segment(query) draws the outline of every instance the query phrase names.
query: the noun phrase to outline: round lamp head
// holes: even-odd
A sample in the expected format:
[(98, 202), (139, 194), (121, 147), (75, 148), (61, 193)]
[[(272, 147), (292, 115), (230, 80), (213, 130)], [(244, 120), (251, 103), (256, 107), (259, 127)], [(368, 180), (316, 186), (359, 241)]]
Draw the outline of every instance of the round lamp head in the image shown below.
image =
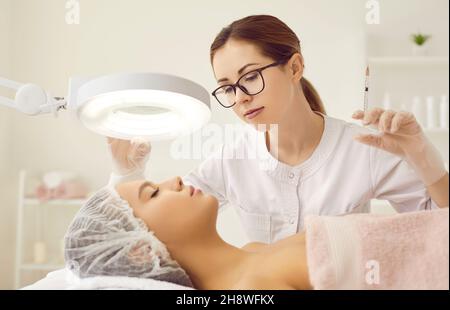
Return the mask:
[(89, 129), (101, 135), (128, 140), (134, 137), (141, 137), (153, 141), (171, 139), (194, 132), (199, 129), (209, 121), (210, 115), (210, 98), (208, 92), (201, 86), (191, 81), (178, 77), (164, 74), (150, 73), (136, 73), (105, 76), (90, 80), (82, 85), (78, 90), (76, 98), (77, 114), (81, 122)]

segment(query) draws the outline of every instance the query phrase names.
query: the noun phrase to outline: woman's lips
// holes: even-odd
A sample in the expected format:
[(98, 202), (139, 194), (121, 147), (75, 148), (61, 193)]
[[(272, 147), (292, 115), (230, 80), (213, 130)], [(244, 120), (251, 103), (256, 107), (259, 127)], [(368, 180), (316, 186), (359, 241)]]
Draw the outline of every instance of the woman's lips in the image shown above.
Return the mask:
[(264, 108), (265, 107), (263, 107), (256, 109), (248, 111), (250, 112), (245, 113), (245, 117), (249, 119), (251, 119), (257, 116)]
[(194, 186), (189, 186), (190, 194), (190, 196), (192, 196), (199, 193), (201, 193), (203, 192), (199, 189), (192, 187)]

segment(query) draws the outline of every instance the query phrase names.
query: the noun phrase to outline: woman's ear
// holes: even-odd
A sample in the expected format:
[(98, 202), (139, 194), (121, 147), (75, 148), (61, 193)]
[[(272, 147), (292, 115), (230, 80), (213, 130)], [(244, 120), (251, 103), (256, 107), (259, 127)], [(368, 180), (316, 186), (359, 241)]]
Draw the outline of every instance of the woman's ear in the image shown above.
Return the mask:
[(303, 56), (299, 53), (294, 53), (296, 54), (292, 55), (288, 63), (288, 69), (291, 74), (294, 81), (299, 82), (303, 76), (304, 65), (304, 61)]

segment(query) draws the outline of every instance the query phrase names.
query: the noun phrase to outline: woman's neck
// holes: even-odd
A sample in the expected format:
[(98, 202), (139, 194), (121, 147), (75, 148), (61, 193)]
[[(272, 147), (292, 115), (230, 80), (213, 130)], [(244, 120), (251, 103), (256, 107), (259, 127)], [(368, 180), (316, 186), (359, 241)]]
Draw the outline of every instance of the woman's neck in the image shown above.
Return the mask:
[[(289, 287), (297, 289), (311, 289), (306, 259), (306, 245), (304, 233), (299, 233), (269, 245), (259, 252), (249, 252), (233, 246), (222, 240), (215, 231), (207, 237), (181, 245), (166, 245), (172, 256), (188, 274), (196, 289), (218, 290), (236, 288), (241, 282), (248, 283), (244, 286), (250, 289), (254, 287), (270, 287), (279, 286), (284, 288)], [(247, 280), (262, 275), (266, 282), (249, 284)]]
[(216, 232), (206, 238), (181, 245), (172, 246), (167, 243), (167, 247), (172, 256), (182, 267), (189, 275), (196, 289), (229, 289), (242, 279), (242, 278), (251, 267), (256, 255), (226, 243)]
[(291, 106), (289, 112), (278, 125), (277, 130), (270, 130), (266, 136), (266, 141), (267, 147), (270, 153), (281, 162), (285, 163), (292, 166), (299, 165), (311, 156), (321, 139), (324, 129), (324, 121), (323, 117), (312, 111), (303, 93), (299, 92)]

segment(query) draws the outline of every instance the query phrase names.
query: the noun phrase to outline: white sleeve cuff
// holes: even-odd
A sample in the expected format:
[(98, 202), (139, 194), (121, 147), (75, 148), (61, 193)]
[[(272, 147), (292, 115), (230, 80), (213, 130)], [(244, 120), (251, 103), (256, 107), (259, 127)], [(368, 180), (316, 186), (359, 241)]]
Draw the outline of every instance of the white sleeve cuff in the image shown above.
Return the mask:
[(120, 175), (113, 172), (110, 175), (108, 186), (113, 187), (121, 183), (132, 181), (136, 180), (145, 179), (144, 170), (138, 170), (126, 175)]

